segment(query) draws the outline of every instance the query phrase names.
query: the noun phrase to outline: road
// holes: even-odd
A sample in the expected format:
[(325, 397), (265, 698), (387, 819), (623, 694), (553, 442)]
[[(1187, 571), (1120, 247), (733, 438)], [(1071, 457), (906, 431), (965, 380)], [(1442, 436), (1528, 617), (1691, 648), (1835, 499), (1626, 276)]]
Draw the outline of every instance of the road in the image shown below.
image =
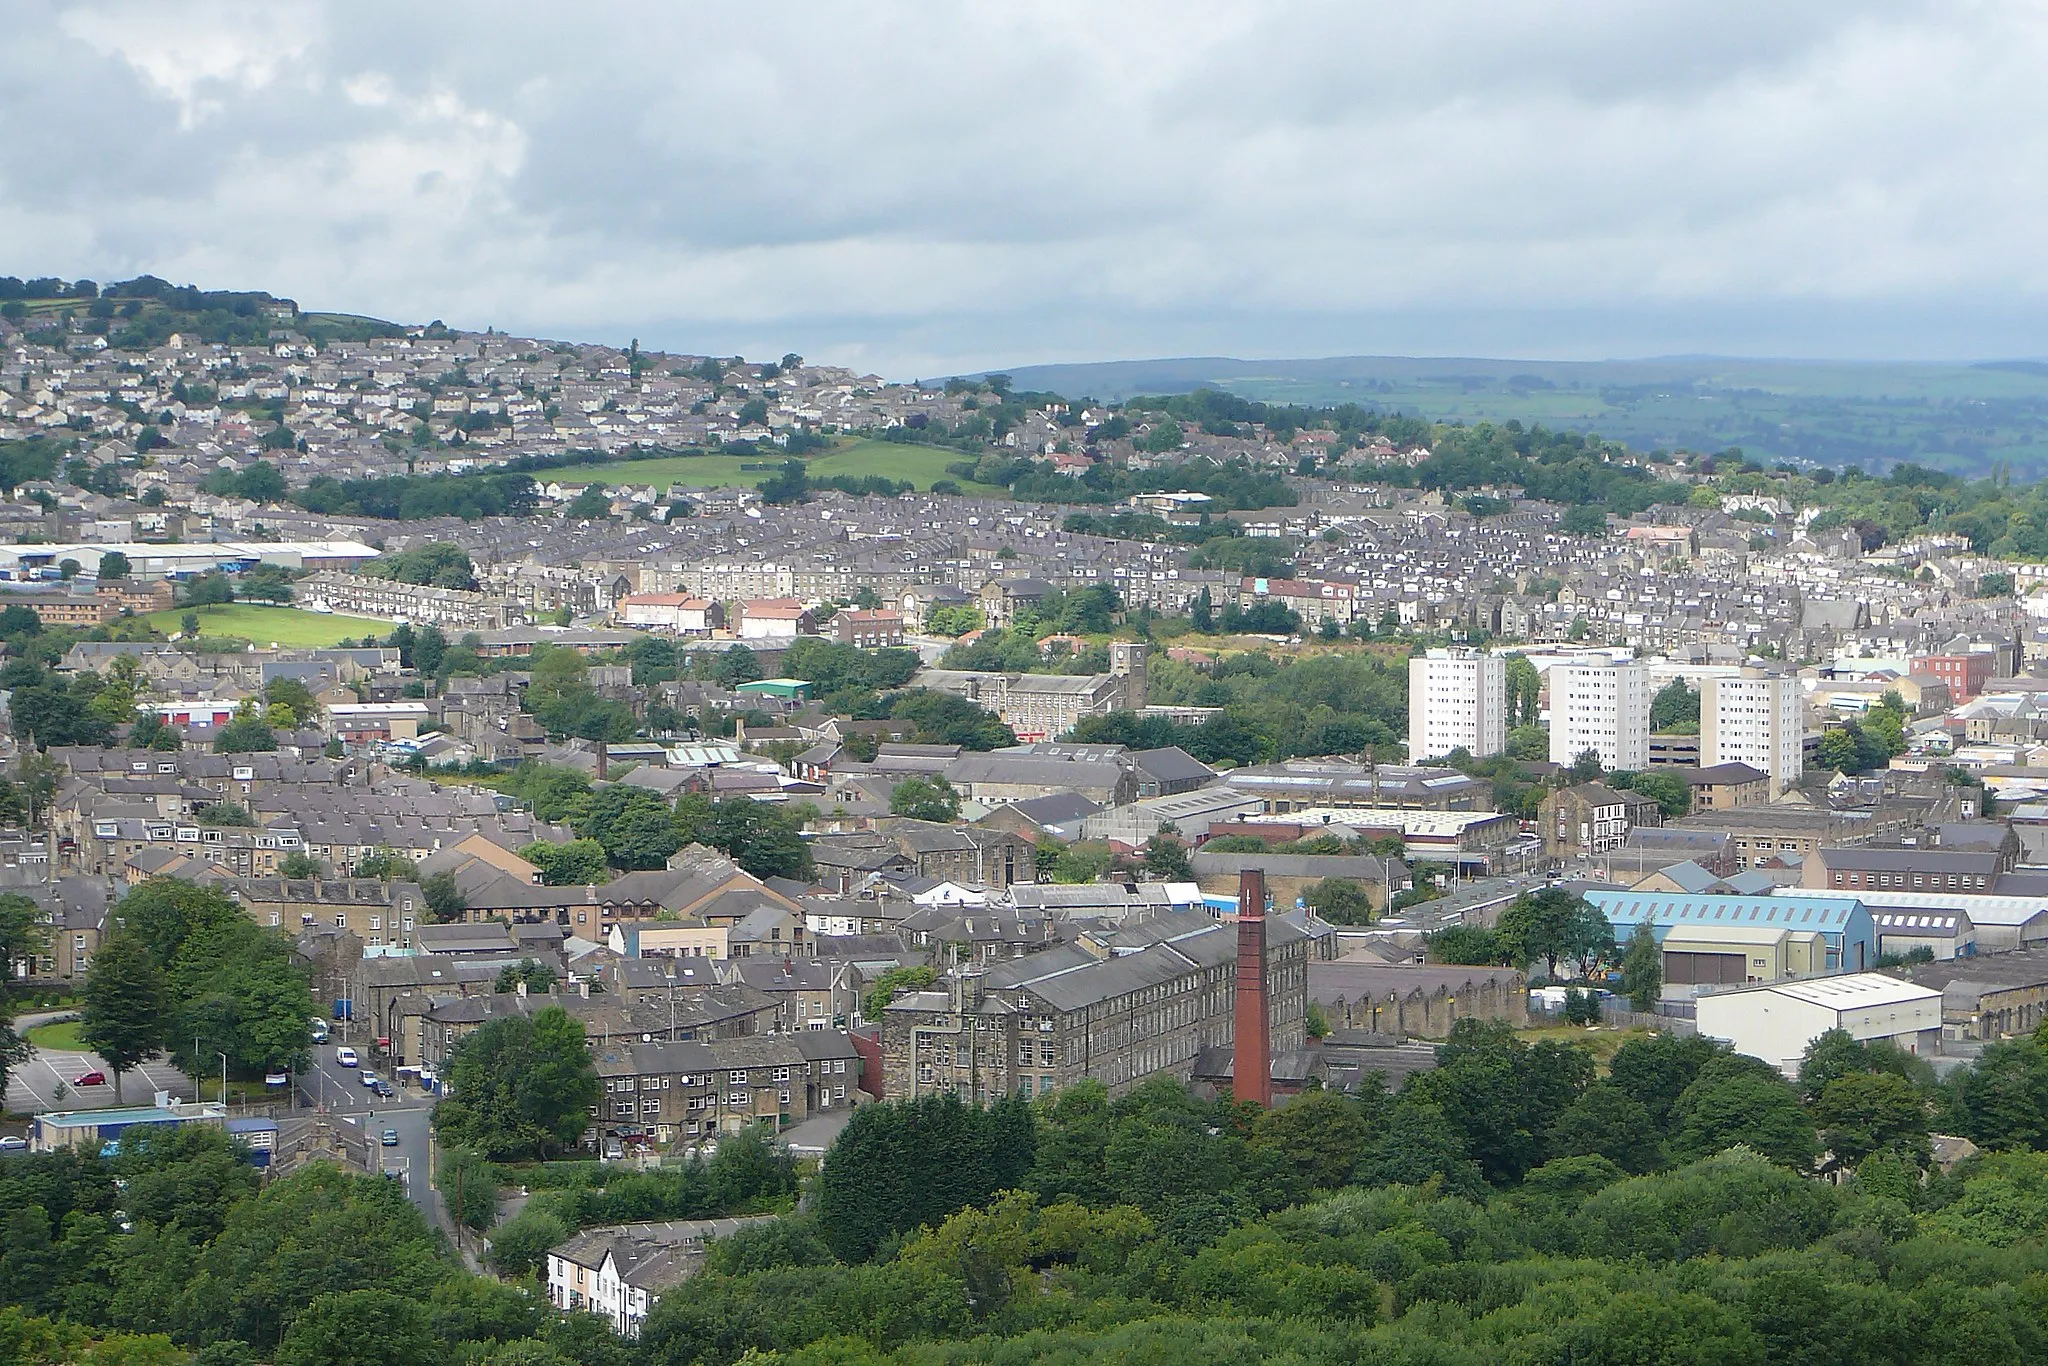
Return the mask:
[[(430, 1183), (431, 1153), (428, 1127), (433, 1100), (416, 1088), (400, 1088), (394, 1099), (381, 1099), (361, 1083), (362, 1068), (347, 1068), (334, 1061), (338, 1045), (315, 1045), (313, 1066), (297, 1080), (302, 1102), (324, 1109), (329, 1114), (358, 1125), (370, 1136), (373, 1163), (402, 1165), (407, 1169), (406, 1192), (429, 1221), (453, 1235), (453, 1227)], [(378, 1142), (384, 1129), (396, 1130), (400, 1141), (395, 1148), (382, 1148)], [(397, 1079), (387, 1070), (374, 1068), (380, 1077), (396, 1086)]]
[[(407, 1195), (431, 1222), (453, 1234), (453, 1227), (430, 1183), (431, 1154), (429, 1128), (432, 1098), (415, 1088), (404, 1088), (391, 1100), (380, 1099), (360, 1083), (361, 1069), (344, 1068), (335, 1061), (336, 1045), (315, 1046), (313, 1067), (296, 1079), (300, 1102), (360, 1126), (370, 1136), (373, 1165), (398, 1164), (407, 1168)], [(33, 1058), (10, 1072), (4, 1108), (16, 1113), (108, 1107), (115, 1104), (113, 1085), (75, 1088), (72, 1079), (90, 1070), (107, 1070), (97, 1055), (87, 1052), (36, 1049)], [(123, 1079), (123, 1101), (128, 1105), (149, 1104), (158, 1089), (188, 1100), (193, 1094), (191, 1079), (162, 1059), (130, 1071)], [(25, 1015), (16, 1022), (20, 1031), (76, 1014), (72, 1010)], [(386, 1128), (397, 1130), (399, 1144), (383, 1149), (378, 1141)], [(381, 1069), (379, 1075), (396, 1085), (396, 1078)]]

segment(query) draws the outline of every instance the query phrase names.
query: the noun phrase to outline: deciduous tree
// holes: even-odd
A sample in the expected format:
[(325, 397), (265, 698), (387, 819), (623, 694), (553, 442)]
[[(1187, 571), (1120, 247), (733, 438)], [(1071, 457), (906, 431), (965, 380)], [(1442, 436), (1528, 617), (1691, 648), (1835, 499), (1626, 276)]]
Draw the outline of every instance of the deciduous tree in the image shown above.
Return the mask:
[(473, 1148), (490, 1160), (548, 1155), (575, 1141), (588, 1125), (588, 1109), (600, 1100), (601, 1090), (585, 1044), (583, 1026), (559, 1006), (549, 1006), (531, 1017), (513, 1016), (490, 1021), (463, 1040), (449, 1068), (451, 1095), (437, 1106), (434, 1121), (448, 1143)]
[(163, 1048), (169, 1027), (169, 998), (164, 978), (139, 936), (118, 932), (102, 944), (91, 960), (84, 986), (80, 1038), (106, 1062), (113, 1075), (116, 1099), (120, 1101), (123, 1076)]
[(1620, 964), (1622, 994), (1626, 996), (1635, 1010), (1642, 1012), (1654, 1009), (1662, 993), (1662, 952), (1647, 922), (1639, 922), (1631, 933)]

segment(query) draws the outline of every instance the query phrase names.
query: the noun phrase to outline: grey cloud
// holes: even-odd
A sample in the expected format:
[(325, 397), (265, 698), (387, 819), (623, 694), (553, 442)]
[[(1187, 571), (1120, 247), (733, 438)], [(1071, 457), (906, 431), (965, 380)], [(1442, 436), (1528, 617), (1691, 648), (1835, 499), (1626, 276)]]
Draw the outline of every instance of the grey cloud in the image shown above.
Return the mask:
[(144, 269), (212, 285), (268, 287), (325, 306), (725, 352), (800, 350), (902, 374), (1039, 360), (1201, 352), (1445, 351), (1599, 355), (1697, 350), (1961, 356), (2044, 351), (2038, 236), (2048, 95), (2036, 77), (2048, 44), (2039, 12), (2021, 3), (1710, 3), (1166, 4), (644, 6), (28, 3), (0, 55), (0, 271), (116, 276)]

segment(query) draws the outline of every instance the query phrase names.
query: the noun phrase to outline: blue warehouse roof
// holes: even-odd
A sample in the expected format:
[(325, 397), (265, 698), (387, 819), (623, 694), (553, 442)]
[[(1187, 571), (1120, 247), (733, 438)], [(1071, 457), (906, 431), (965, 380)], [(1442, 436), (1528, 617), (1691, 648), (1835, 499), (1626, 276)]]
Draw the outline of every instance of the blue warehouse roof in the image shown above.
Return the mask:
[(1758, 926), (1830, 934), (1869, 932), (1870, 916), (1860, 899), (1832, 897), (1705, 895), (1681, 893), (1596, 890), (1586, 892), (1587, 901), (1602, 911), (1619, 932), (1647, 920), (1655, 933), (1679, 926)]

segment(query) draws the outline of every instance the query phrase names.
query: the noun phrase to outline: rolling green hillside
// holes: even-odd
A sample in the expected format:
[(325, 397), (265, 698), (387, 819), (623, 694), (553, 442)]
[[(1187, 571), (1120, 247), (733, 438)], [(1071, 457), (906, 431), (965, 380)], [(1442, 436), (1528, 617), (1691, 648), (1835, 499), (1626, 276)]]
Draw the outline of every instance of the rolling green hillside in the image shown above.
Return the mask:
[(1010, 371), (1016, 387), (1115, 401), (1137, 394), (1183, 392), (1207, 385), (1266, 402), (1318, 405), (1355, 402), (1439, 420), (1518, 419), (1602, 434), (1637, 447), (1718, 451), (1735, 445), (1760, 458), (1881, 469), (1905, 460), (1973, 476), (2007, 463), (2020, 479), (2048, 476), (2048, 365), (2027, 361), (1952, 364), (1805, 362), (1692, 357), (1610, 362), (1551, 362), (1449, 358), (1345, 357), (1324, 359), (1251, 361), (1213, 358), (1023, 367)]

